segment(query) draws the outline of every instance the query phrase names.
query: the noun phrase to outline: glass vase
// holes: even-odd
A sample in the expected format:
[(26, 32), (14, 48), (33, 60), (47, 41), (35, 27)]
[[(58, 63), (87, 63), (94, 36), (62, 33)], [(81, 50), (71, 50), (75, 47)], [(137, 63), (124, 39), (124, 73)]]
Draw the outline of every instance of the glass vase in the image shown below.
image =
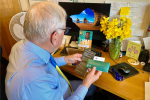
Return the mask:
[(118, 38), (112, 39), (109, 45), (109, 51), (111, 59), (115, 60), (119, 58), (121, 47), (121, 42), (119, 40), (119, 36)]

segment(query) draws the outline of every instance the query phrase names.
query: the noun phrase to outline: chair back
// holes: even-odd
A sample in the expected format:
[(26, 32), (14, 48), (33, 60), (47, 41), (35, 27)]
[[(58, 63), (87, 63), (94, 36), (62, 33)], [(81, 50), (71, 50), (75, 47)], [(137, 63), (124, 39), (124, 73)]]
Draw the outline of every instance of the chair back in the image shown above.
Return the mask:
[(8, 60), (3, 57), (2, 56), (2, 48), (0, 44), (0, 72), (1, 70), (0, 77), (0, 97), (1, 99), (0, 100), (8, 100), (5, 93), (5, 80), (6, 72), (6, 68), (8, 64)]

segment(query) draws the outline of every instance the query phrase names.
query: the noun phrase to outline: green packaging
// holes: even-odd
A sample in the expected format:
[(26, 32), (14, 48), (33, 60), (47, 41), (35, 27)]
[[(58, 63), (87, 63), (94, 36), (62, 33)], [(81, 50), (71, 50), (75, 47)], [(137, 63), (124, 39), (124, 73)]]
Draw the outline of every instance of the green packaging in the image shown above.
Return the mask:
[(86, 65), (87, 68), (93, 68), (95, 65), (96, 69), (97, 70), (102, 71), (108, 73), (109, 67), (110, 67), (110, 63), (106, 62), (99, 61), (90, 59), (88, 59)]

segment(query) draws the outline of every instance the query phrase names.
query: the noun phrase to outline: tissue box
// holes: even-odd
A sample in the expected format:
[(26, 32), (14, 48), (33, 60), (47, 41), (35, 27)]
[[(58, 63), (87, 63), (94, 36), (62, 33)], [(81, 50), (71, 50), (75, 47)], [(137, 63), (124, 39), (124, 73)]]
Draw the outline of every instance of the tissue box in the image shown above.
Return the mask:
[(106, 62), (99, 61), (90, 59), (88, 59), (86, 65), (87, 68), (93, 68), (95, 65), (96, 69), (97, 70), (102, 71), (108, 73), (109, 67), (110, 67), (110, 63)]

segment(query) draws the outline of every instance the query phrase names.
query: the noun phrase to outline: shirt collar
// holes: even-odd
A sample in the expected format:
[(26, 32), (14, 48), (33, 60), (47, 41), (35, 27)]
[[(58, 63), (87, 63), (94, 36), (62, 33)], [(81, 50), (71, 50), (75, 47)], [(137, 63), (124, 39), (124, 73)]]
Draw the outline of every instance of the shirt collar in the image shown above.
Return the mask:
[(50, 57), (50, 53), (49, 52), (45, 50), (33, 43), (26, 39), (24, 41), (24, 45), (26, 49), (34, 53), (38, 56), (47, 64), (49, 61)]

